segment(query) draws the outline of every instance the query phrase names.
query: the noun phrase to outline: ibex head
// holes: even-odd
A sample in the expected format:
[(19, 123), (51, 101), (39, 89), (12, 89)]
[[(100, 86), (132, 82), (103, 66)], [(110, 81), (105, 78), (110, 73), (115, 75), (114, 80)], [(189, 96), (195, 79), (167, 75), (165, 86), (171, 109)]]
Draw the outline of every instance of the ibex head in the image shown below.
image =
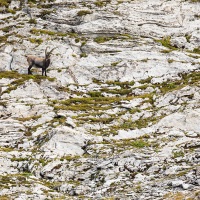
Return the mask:
[(56, 47), (55, 47), (48, 52), (47, 53), (48, 46), (45, 51), (45, 59), (50, 59), (52, 53), (54, 49), (58, 48)]

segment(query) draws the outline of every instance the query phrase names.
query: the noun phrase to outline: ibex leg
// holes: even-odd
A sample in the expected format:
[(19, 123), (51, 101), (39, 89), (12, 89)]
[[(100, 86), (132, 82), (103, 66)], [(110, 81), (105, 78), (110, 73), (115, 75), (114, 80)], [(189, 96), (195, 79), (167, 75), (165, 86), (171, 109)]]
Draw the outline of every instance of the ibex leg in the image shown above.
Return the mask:
[(42, 77), (43, 75), (45, 71), (46, 70), (42, 68)]
[(28, 69), (28, 74), (32, 74), (31, 69), (33, 65), (30, 65)]

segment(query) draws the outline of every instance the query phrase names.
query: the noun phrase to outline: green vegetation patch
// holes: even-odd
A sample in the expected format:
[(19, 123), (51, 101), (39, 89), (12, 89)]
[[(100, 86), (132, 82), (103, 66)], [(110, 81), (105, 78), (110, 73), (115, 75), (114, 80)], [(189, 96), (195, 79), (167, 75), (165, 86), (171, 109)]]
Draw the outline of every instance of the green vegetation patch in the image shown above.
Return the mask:
[(69, 35), (67, 33), (57, 32), (47, 30), (43, 29), (36, 29), (34, 28), (30, 30), (30, 33), (34, 34), (39, 36), (39, 35), (43, 34), (53, 36), (62, 36), (63, 37)]
[(165, 94), (166, 93), (171, 91), (180, 89), (186, 86), (187, 85), (194, 85), (199, 83), (200, 79), (200, 72), (199, 71), (195, 72), (192, 72), (187, 74), (185, 73), (179, 75), (183, 78), (181, 80), (169, 81), (167, 81), (157, 85), (161, 91), (161, 92)]
[(3, 7), (3, 6), (8, 7), (11, 2), (11, 0), (0, 0), (0, 6)]
[(172, 50), (176, 50), (179, 49), (171, 45), (171, 40), (170, 42), (171, 38), (170, 36), (167, 36), (165, 37), (160, 40), (154, 40), (157, 42), (161, 43), (163, 46)]
[(120, 141), (116, 141), (116, 143), (113, 143), (117, 146), (119, 147), (123, 147), (138, 148), (142, 148), (151, 146), (149, 142), (147, 140), (141, 139), (124, 139)]
[(37, 20), (35, 19), (30, 19), (28, 22), (31, 24), (37, 24)]
[(1, 30), (6, 33), (8, 33), (12, 28), (12, 26), (8, 26), (1, 29)]
[(129, 82), (127, 81), (123, 82), (117, 81), (106, 81), (106, 84), (115, 86), (119, 86), (124, 89), (127, 89), (134, 85), (136, 83), (133, 81)]
[(119, 40), (117, 39), (124, 40), (128, 40), (133, 39), (131, 35), (124, 33), (126, 34), (115, 34), (112, 36), (99, 36), (95, 38), (94, 39), (95, 42), (101, 44), (99, 43), (104, 43), (111, 40)]
[(192, 52), (198, 54), (200, 54), (200, 47), (196, 48), (194, 48)]
[(81, 10), (76, 14), (79, 16), (84, 16), (88, 14), (91, 14), (92, 12), (88, 10)]
[(182, 151), (175, 151), (174, 153), (173, 151), (173, 156), (171, 157), (175, 158), (180, 157), (184, 157), (184, 152)]
[(107, 110), (111, 108), (115, 104), (121, 104), (121, 101), (124, 100), (130, 100), (134, 97), (84, 97), (82, 98), (73, 98), (63, 101), (54, 101), (52, 102), (55, 109), (58, 110), (62, 109), (65, 110), (81, 111), (96, 110)]
[(107, 4), (111, 2), (111, 0), (100, 0), (102, 1), (98, 0), (94, 2), (94, 5), (98, 7), (103, 7), (107, 5)]
[(40, 44), (44, 41), (40, 38), (29, 38), (29, 40), (31, 43), (35, 43)]
[(10, 35), (6, 34), (8, 35), (0, 36), (0, 43), (6, 43), (8, 38)]
[(97, 37), (93, 40), (97, 43), (103, 43), (108, 41), (112, 39), (113, 38), (109, 37), (100, 36), (98, 37)]
[(23, 122), (32, 120), (36, 120), (40, 118), (42, 116), (40, 115), (38, 116), (32, 116), (24, 118), (17, 118), (17, 120)]
[(50, 81), (54, 81), (56, 79), (48, 77), (39, 75), (31, 75), (19, 74), (18, 72), (14, 71), (0, 71), (0, 79), (2, 78), (15, 79), (17, 80), (12, 81), (10, 84), (8, 89), (3, 92), (4, 93), (9, 93), (13, 90), (17, 89), (18, 86), (23, 85), (26, 81), (31, 80), (32, 80), (37, 83), (40, 84), (42, 80), (46, 80), (46, 79)]
[(7, 189), (15, 187), (19, 185), (19, 183), (25, 186), (29, 186), (29, 188), (32, 183), (30, 183), (27, 179), (27, 177), (31, 175), (30, 173), (24, 173), (26, 172), (19, 174), (14, 174), (0, 175), (0, 186), (1, 190), (3, 188), (7, 188)]
[(155, 117), (141, 118), (135, 121), (130, 120), (132, 119), (125, 120), (120, 124), (116, 126), (117, 125), (112, 126), (112, 129), (115, 130), (121, 130), (119, 129), (128, 130), (132, 130), (144, 128), (149, 126), (150, 125), (154, 124), (160, 120), (160, 119), (164, 117), (164, 115), (161, 117)]
[[(103, 92), (112, 94), (121, 95), (127, 95), (131, 96), (132, 94), (132, 86), (136, 83), (133, 81), (129, 82), (129, 81), (122, 82), (118, 81), (106, 81), (105, 83), (110, 86), (112, 87), (119, 86), (122, 88), (117, 87), (119, 88), (113, 88), (105, 87), (101, 88), (99, 92), (101, 93)], [(98, 84), (102, 84), (102, 82), (95, 79), (93, 79), (93, 82)]]
[(40, 12), (40, 17), (46, 17), (44, 16), (49, 15), (54, 11), (49, 10), (45, 10), (47, 9), (43, 10)]

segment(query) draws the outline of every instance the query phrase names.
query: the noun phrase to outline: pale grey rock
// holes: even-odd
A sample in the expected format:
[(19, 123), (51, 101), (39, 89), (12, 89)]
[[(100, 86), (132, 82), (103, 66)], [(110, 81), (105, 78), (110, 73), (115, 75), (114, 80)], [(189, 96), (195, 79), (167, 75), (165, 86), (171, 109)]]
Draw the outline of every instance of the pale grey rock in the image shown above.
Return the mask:
[(71, 155), (82, 155), (84, 152), (81, 147), (83, 146), (86, 139), (90, 139), (91, 138), (84, 133), (73, 129), (66, 126), (62, 126), (55, 129), (50, 133), (49, 134), (50, 140), (45, 144), (41, 147), (41, 151), (42, 150), (48, 154), (54, 154), (58, 156)]
[(3, 53), (1, 53), (2, 60), (1, 61), (1, 70), (10, 70), (10, 66), (12, 58), (9, 54)]
[(121, 106), (125, 108), (135, 108), (135, 107), (140, 105), (143, 100), (144, 99), (136, 98), (138, 99), (134, 99), (129, 101), (122, 101), (122, 102)]
[(25, 129), (25, 127), (16, 120), (8, 119), (4, 119), (6, 120), (0, 120), (0, 140), (1, 146), (6, 146), (8, 144), (13, 145), (23, 137)]
[(72, 119), (71, 117), (67, 117), (66, 122), (66, 124), (72, 126), (70, 127), (75, 128), (76, 126), (76, 125)]
[(176, 38), (173, 38), (171, 41), (171, 45), (176, 47), (177, 48), (185, 48), (187, 45), (187, 41), (185, 37), (180, 37)]
[(197, 137), (199, 135), (193, 131), (188, 131), (190, 132), (187, 132), (184, 134), (188, 137)]
[[(16, 99), (23, 98), (30, 98), (39, 99), (43, 99), (44, 97), (43, 91), (40, 89), (39, 85), (31, 80), (25, 83), (25, 85), (21, 86), (20, 86), (15, 90), (11, 91), (8, 95), (7, 93), (1, 96), (4, 98), (18, 98)], [(43, 100), (42, 102), (44, 102)]]
[(184, 184), (182, 180), (176, 180), (171, 182), (172, 187), (179, 187), (183, 185)]
[(170, 136), (179, 137), (184, 137), (185, 135), (182, 131), (174, 130), (170, 131), (169, 131), (168, 135)]
[(160, 126), (162, 126), (166, 128), (172, 127), (176, 129), (179, 129), (185, 131), (189, 131), (200, 132), (200, 129), (198, 124), (200, 115), (200, 110), (198, 109), (194, 109), (196, 110), (190, 110), (186, 111), (183, 113), (175, 113), (167, 116), (160, 120), (161, 121), (157, 124), (158, 128)]
[(190, 184), (182, 184), (183, 189), (186, 190), (193, 188), (192, 187), (192, 185)]
[(11, 1), (11, 4), (9, 6), (10, 9), (14, 9), (18, 8), (19, 10), (20, 6), (20, 1)]

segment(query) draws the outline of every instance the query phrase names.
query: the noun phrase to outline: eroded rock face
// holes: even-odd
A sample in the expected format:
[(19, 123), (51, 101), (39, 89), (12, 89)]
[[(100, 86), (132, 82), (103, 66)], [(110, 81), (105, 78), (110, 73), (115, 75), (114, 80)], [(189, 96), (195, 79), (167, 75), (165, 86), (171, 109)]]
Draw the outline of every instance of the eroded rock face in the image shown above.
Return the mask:
[[(200, 60), (199, 2), (175, 0), (171, 1), (158, 0), (122, 1), (113, 0), (105, 1), (81, 1), (58, 0), (45, 2), (37, 1), (13, 1), (1, 5), (0, 24), (0, 96), (0, 198), (23, 199), (102, 199), (107, 198), (143, 200), (152, 199), (200, 199), (200, 175), (199, 170), (200, 156), (200, 130), (199, 126), (200, 114), (200, 91), (199, 86), (200, 74), (199, 70)], [(41, 69), (32, 68), (33, 75), (28, 75), (27, 55), (32, 55), (44, 57), (46, 46), (49, 50), (56, 47), (51, 56), (51, 63), (47, 73), (48, 77), (41, 77)]]
[(83, 155), (84, 151), (83, 152), (82, 146), (84, 146), (84, 142), (85, 142), (88, 136), (83, 133), (81, 133), (79, 129), (79, 131), (76, 131), (71, 128), (63, 126), (64, 127), (57, 128), (52, 131), (54, 132), (49, 133), (49, 136), (50, 140), (44, 144), (41, 148), (41, 150), (48, 153), (48, 151), (50, 155), (53, 154), (61, 156), (68, 155), (73, 155), (71, 156), (78, 155)]

